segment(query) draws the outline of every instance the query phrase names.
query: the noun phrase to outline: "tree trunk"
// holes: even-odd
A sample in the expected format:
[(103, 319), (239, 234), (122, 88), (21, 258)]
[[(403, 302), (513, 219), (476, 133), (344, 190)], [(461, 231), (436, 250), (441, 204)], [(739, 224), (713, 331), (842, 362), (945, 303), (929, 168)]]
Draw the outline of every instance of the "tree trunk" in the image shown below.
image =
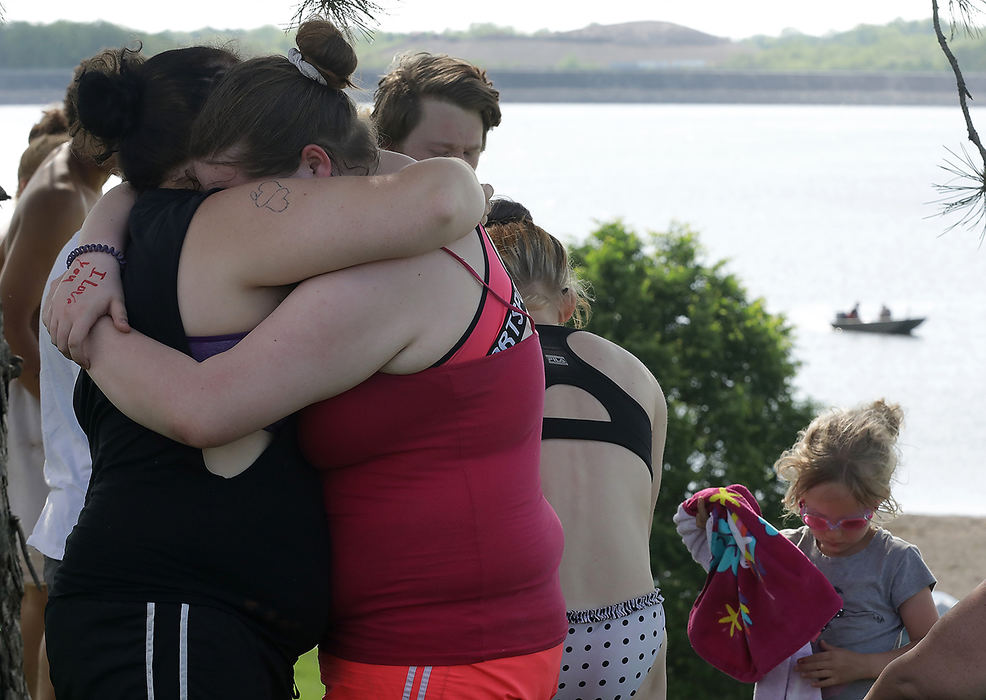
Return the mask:
[(30, 700), (23, 670), (23, 647), (20, 623), (20, 609), (23, 592), (23, 578), (17, 556), (18, 542), (18, 526), (10, 511), (7, 490), (7, 426), (8, 381), (19, 373), (19, 364), (12, 355), (2, 333), (2, 314), (0, 314), (0, 525), (0, 612), (0, 698), (7, 700)]

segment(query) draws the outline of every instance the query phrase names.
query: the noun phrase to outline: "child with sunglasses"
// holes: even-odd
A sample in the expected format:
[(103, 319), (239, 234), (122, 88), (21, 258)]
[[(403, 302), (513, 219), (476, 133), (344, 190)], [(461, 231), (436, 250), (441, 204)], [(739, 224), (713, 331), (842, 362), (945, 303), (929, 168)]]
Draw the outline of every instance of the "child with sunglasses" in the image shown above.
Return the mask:
[[(800, 433), (797, 442), (778, 459), (774, 466), (778, 476), (789, 484), (784, 499), (785, 510), (800, 517), (803, 527), (780, 531), (818, 567), (843, 599), (843, 609), (821, 633), (817, 652), (798, 661), (798, 672), (812, 685), (821, 689), (825, 700), (861, 700), (884, 667), (925, 636), (938, 617), (931, 593), (935, 580), (917, 548), (873, 523), (875, 513), (896, 514), (899, 508), (891, 493), (891, 482), (897, 463), (896, 442), (902, 418), (901, 407), (880, 400), (851, 409), (835, 409), (819, 415)], [(900, 645), (905, 629), (911, 642), (905, 646)]]
[[(877, 513), (893, 515), (899, 510), (889, 488), (897, 465), (896, 442), (902, 418), (901, 407), (880, 400), (851, 409), (834, 409), (817, 416), (799, 435), (795, 444), (781, 455), (773, 467), (781, 479), (789, 483), (783, 502), (788, 513), (801, 517), (802, 527), (780, 530), (826, 577), (843, 600), (842, 610), (831, 620), (811, 646), (815, 653), (797, 659), (796, 668), (804, 683), (818, 689), (823, 700), (862, 700), (882, 669), (925, 636), (938, 617), (931, 591), (936, 581), (915, 547), (872, 522)], [(701, 501), (696, 519), (689, 517), (681, 507), (675, 521), (682, 538), (698, 563), (710, 560), (704, 532), (710, 511)], [(789, 685), (785, 697), (807, 697), (805, 689)], [(905, 629), (911, 643), (900, 646)]]

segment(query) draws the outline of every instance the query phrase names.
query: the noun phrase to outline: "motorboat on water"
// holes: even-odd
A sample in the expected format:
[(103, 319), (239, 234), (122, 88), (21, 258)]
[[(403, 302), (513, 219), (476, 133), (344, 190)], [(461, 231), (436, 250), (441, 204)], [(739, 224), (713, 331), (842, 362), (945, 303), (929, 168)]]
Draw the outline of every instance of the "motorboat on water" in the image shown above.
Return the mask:
[(838, 313), (835, 320), (830, 323), (837, 330), (888, 334), (909, 334), (915, 328), (925, 321), (925, 317), (894, 319), (886, 319), (863, 322), (859, 317), (843, 313)]

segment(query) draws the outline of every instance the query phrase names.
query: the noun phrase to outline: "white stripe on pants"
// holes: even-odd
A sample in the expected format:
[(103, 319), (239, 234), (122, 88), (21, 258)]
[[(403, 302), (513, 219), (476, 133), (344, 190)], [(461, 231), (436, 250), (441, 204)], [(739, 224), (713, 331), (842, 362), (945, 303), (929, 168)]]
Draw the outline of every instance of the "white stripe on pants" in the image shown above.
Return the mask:
[[(188, 626), (189, 604), (181, 604), (179, 618), (178, 661), (179, 667), (178, 672), (179, 700), (188, 700)], [(155, 700), (153, 663), (154, 659), (154, 639), (156, 604), (149, 601), (146, 605), (145, 645), (145, 671), (147, 700)]]

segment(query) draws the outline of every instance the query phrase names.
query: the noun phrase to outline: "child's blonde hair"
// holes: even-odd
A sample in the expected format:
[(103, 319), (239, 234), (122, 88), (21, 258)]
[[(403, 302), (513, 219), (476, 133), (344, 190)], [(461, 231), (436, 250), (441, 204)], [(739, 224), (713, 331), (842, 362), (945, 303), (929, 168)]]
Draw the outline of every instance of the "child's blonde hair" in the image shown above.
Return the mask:
[(783, 502), (787, 513), (799, 513), (799, 503), (808, 490), (823, 483), (836, 482), (843, 484), (860, 504), (888, 514), (896, 514), (900, 508), (891, 493), (891, 483), (898, 461), (896, 442), (904, 414), (898, 404), (887, 404), (883, 399), (850, 409), (832, 409), (818, 416), (799, 434), (797, 442), (775, 462), (774, 468), (780, 478), (789, 484)]

